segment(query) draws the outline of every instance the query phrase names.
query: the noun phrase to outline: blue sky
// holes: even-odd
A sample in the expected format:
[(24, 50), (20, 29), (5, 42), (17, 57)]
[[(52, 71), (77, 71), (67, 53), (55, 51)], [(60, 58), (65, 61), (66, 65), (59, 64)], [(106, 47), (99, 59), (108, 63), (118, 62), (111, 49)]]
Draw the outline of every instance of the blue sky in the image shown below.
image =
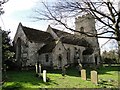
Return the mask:
[(48, 25), (48, 23), (44, 21), (45, 22), (41, 21), (33, 22), (33, 19), (31, 17), (33, 14), (33, 9), (36, 5), (36, 3), (40, 0), (10, 0), (4, 5), (3, 9), (4, 7), (5, 12), (0, 18), (1, 19), (0, 22), (0, 26), (2, 26), (2, 29), (6, 30), (10, 30), (11, 32), (10, 36), (13, 40), (16, 31), (17, 29), (17, 27), (20, 21), (23, 25), (30, 27), (38, 29), (46, 30), (46, 29)]
[[(0, 26), (1, 26), (3, 30), (10, 30), (11, 32), (10, 36), (11, 38), (12, 39), (13, 39), (17, 29), (17, 28), (20, 21), (24, 26), (26, 26), (37, 29), (45, 31), (50, 23), (51, 22), (45, 21), (41, 21), (33, 22), (33, 18), (30, 17), (33, 15), (34, 15), (33, 9), (35, 8), (37, 3), (41, 1), (42, 0), (9, 0), (3, 7), (5, 11), (5, 13), (1, 16), (0, 17)], [(114, 44), (110, 45), (111, 42), (109, 42), (109, 43), (103, 46), (102, 49), (103, 51), (104, 49), (107, 50), (112, 49), (116, 46), (112, 45)], [(105, 39), (99, 39), (100, 46), (102, 46), (107, 40)], [(39, 8), (42, 8), (41, 4), (40, 6), (39, 4)], [(55, 0), (50, 0), (50, 2), (54, 1)], [(43, 1), (47, 1), (47, 2), (49, 1), (45, 0)]]

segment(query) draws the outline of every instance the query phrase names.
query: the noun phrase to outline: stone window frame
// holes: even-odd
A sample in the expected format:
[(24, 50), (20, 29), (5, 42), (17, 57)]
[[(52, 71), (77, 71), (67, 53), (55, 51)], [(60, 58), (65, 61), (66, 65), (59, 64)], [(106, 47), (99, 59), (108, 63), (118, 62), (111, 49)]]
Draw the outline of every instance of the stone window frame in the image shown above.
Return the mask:
[(59, 68), (62, 68), (62, 61), (63, 57), (62, 54), (59, 54), (58, 57), (58, 64)]
[(47, 54), (45, 54), (45, 58), (46, 62), (49, 62), (49, 55)]
[(80, 31), (83, 32), (84, 32), (84, 27), (82, 27), (84, 26), (80, 27)]
[(67, 60), (67, 64), (68, 62), (71, 63), (70, 60), (70, 52), (71, 54), (70, 48), (67, 48), (67, 58), (66, 56)]

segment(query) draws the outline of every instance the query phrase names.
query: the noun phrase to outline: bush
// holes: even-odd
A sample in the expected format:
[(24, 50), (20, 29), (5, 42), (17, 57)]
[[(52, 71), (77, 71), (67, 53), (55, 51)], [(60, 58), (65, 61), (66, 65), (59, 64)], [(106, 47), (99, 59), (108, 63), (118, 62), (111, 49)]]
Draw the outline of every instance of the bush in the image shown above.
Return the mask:
[(5, 63), (7, 68), (5, 69), (9, 70), (13, 70), (17, 69), (17, 65), (16, 65), (15, 61), (10, 60), (6, 60)]

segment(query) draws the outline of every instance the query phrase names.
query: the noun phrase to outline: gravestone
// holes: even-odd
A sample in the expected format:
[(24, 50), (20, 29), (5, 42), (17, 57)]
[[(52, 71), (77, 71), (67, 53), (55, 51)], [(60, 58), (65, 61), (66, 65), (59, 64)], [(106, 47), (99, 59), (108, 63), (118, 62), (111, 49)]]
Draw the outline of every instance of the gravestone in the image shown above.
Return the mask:
[(86, 77), (86, 71), (87, 70), (83, 69), (81, 71), (81, 78), (84, 80), (88, 79)]
[(39, 64), (39, 72), (38, 73), (40, 77), (41, 75), (41, 64)]
[(91, 82), (95, 83), (93, 84), (98, 84), (98, 78), (97, 71), (91, 71)]
[(36, 70), (36, 74), (38, 74), (38, 69), (37, 62), (35, 66)]
[(82, 70), (82, 64), (80, 62), (79, 67), (79, 69)]
[(41, 64), (37, 63), (36, 64), (35, 66), (36, 70), (36, 74), (41, 74)]
[(46, 70), (43, 70), (43, 81), (46, 82), (47, 76)]

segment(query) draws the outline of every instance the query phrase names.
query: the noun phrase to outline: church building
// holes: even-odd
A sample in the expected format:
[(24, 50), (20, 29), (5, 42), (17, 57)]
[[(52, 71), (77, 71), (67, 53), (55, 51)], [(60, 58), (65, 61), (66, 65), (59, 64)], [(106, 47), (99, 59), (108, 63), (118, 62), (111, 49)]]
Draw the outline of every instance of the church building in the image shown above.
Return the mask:
[(93, 17), (90, 15), (88, 14), (81, 17), (76, 18), (75, 21), (75, 30), (78, 31), (73, 34), (59, 30), (54, 28), (49, 25), (46, 31), (37, 30), (29, 27), (27, 27), (19, 23), (14, 39), (14, 44), (16, 52), (16, 57), (17, 65), (21, 67), (29, 66), (33, 66), (38, 62), (40, 62), (41, 65), (45, 67), (51, 67), (55, 69), (60, 69), (64, 66), (66, 65), (79, 64), (79, 63), (83, 64), (87, 64), (96, 65), (100, 64), (100, 52), (98, 40), (96, 37), (89, 37), (83, 34), (79, 33), (80, 32), (89, 32), (95, 34), (97, 33), (95, 29), (95, 21)]

